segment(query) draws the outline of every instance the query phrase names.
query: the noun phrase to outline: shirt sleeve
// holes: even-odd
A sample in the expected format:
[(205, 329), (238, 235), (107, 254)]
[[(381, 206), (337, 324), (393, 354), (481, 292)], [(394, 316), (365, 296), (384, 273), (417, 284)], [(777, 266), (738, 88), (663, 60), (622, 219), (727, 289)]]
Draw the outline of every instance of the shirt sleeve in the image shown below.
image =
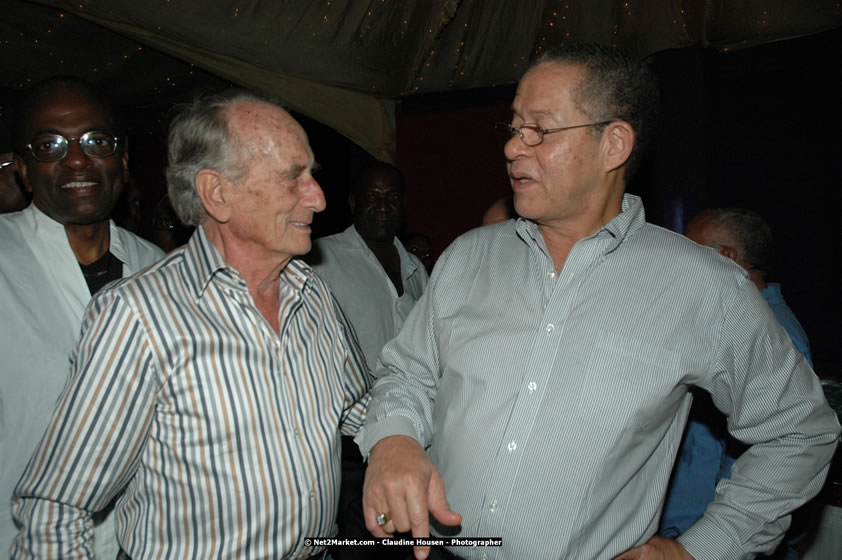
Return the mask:
[(346, 407), (340, 420), (340, 431), (343, 435), (354, 436), (358, 434), (364, 422), (369, 401), (372, 375), (354, 330), (335, 298), (329, 297), (334, 313), (337, 318), (337, 327), (344, 368), (343, 374)]
[(143, 446), (152, 422), (156, 393), (161, 386), (152, 350), (136, 313), (115, 290), (107, 290), (92, 300), (83, 319), (81, 338), (71, 356), (71, 372), (48, 427), (15, 490), (12, 502), (13, 516), (22, 527), (13, 544), (12, 558), (94, 558), (93, 515), (107, 506), (129, 481), (138, 467)]
[(829, 464), (837, 444), (840, 427), (835, 414), (827, 404), (819, 381), (803, 356), (793, 347), (786, 332), (777, 322), (757, 292), (747, 281), (725, 311), (711, 375), (699, 385), (711, 393), (714, 404), (728, 416), (728, 429), (733, 436), (751, 447), (733, 464), (731, 479), (723, 479), (717, 486), (715, 498), (702, 517), (678, 539), (693, 557), (726, 559), (751, 558), (757, 553), (770, 552), (776, 547), (789, 524), (789, 513), (818, 493), (828, 472)]
[(446, 273), (446, 261), (453, 250), (452, 246), (441, 256), (434, 272), (422, 295), (409, 314), (399, 334), (383, 348), (379, 361), (365, 425), (355, 440), (360, 447), (362, 455), (367, 457), (371, 449), (379, 440), (392, 435), (405, 435), (413, 438), (426, 448), (430, 445), (433, 433), (432, 413), (441, 375), (436, 330), (436, 302), (435, 293), (439, 279)]

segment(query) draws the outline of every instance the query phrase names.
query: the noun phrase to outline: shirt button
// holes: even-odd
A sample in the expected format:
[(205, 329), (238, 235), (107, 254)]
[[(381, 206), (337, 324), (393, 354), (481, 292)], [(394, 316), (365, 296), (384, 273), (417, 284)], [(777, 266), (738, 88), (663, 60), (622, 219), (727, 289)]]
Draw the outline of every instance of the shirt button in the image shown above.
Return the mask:
[(488, 558), (486, 554), (483, 554), (480, 558), (480, 560), (488, 560)]
[(492, 501), (490, 505), (489, 506), (489, 511), (494, 512), (496, 512), (498, 509), (498, 504), (496, 501)]
[(553, 271), (549, 271), (547, 275), (549, 279), (553, 279), (556, 277), (556, 273)]
[(535, 392), (537, 389), (537, 384), (534, 382), (529, 382), (528, 386), (528, 390), (530, 394)]
[(554, 325), (550, 323), (546, 325), (545, 329), (547, 333), (547, 334), (551, 334), (554, 330)]
[(309, 494), (310, 494), (310, 499), (313, 500), (314, 500), (316, 496), (316, 492), (315, 490), (311, 490)]
[(510, 453), (515, 451), (517, 449), (517, 445), (515, 441), (511, 441), (507, 446), (507, 448)]
[(296, 428), (294, 431), (296, 437), (301, 437), (301, 433), (299, 428)]

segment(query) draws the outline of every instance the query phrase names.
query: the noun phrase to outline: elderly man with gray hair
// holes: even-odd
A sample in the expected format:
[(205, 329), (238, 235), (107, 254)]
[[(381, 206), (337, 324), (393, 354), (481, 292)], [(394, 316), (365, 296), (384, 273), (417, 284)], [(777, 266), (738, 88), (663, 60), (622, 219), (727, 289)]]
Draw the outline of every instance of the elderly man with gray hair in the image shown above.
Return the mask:
[(308, 558), (325, 556), (322, 548), (306, 537), (334, 535), (340, 460), (340, 432), (354, 435), (362, 420), (368, 384), (365, 362), (352, 330), (323, 282), (297, 256), (309, 252), (312, 217), (326, 206), (323, 194), (312, 174), (315, 162), (304, 130), (284, 109), (247, 92), (236, 91), (197, 100), (179, 113), (170, 128), (168, 182), (173, 205), (183, 223), (199, 226), (187, 245), (174, 251), (154, 266), (101, 292), (87, 309), (69, 380), (49, 427), (15, 492), (14, 515), (23, 527), (14, 544), (13, 557), (91, 557), (92, 516), (116, 497), (117, 534), (123, 557)]

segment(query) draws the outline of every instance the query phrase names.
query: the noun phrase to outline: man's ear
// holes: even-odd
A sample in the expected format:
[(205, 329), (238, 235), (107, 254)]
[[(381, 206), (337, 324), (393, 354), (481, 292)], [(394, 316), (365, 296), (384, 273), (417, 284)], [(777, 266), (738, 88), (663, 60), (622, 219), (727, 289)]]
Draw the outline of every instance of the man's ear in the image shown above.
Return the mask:
[(211, 169), (203, 169), (197, 173), (195, 180), (195, 187), (198, 195), (201, 200), (207, 214), (218, 223), (225, 223), (229, 221), (232, 214), (224, 183), (226, 179), (218, 171)]
[(734, 247), (728, 246), (724, 246), (720, 245), (717, 249), (720, 254), (726, 257), (739, 264), (737, 251)]
[(636, 137), (633, 128), (626, 121), (618, 120), (608, 124), (605, 131), (604, 138), (606, 144), (604, 154), (606, 171), (612, 171), (622, 166), (631, 155)]
[(128, 166), (129, 156), (128, 152), (123, 152), (121, 159), (122, 171), (122, 177), (124, 184), (128, 182), (129, 178), (129, 170)]
[(348, 196), (348, 202), (352, 216), (354, 213), (356, 204), (355, 197), (353, 192), (350, 192)]
[(19, 175), (22, 183), (26, 191), (31, 193), (32, 190), (29, 183), (28, 176), (28, 168), (23, 158), (17, 154), (13, 154), (13, 159), (16, 163), (16, 168)]

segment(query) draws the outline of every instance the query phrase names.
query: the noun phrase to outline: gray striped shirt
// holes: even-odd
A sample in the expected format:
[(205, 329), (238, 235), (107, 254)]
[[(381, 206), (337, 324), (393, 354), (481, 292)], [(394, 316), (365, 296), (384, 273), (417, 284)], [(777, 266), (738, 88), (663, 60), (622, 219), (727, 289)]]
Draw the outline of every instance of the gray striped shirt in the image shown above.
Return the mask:
[(74, 351), (71, 375), (49, 427), (16, 490), (13, 515), (25, 526), (15, 541), (14, 555), (60, 558), (92, 556), (92, 513), (101, 510), (116, 496), (117, 535), (123, 549), (133, 558), (299, 558), (318, 551), (304, 545), (304, 537), (334, 535), (340, 468), (340, 432), (353, 435), (361, 426), (369, 380), (364, 359), (348, 324), (323, 282), (301, 261), (293, 259), (282, 272), (280, 337), (257, 310), (240, 275), (225, 263), (200, 226), (188, 245), (174, 252), (145, 272), (114, 284), (91, 301), (82, 325), (82, 338)]
[(503, 548), (454, 548), (454, 552), (467, 558), (608, 559), (648, 540), (655, 533), (668, 480), (690, 406), (689, 385), (711, 391), (715, 404), (728, 415), (730, 432), (753, 448), (735, 463), (732, 479), (720, 483), (716, 499), (703, 518), (680, 539), (694, 557), (732, 560), (772, 548), (786, 522), (779, 518), (819, 490), (836, 444), (839, 425), (824, 397), (818, 380), (740, 267), (679, 235), (646, 223), (640, 199), (626, 194), (622, 213), (593, 235), (576, 243), (558, 275), (536, 225), (523, 219), (472, 230), (455, 241), (440, 258), (425, 293), (408, 318), (399, 336), (384, 348), (365, 427), (357, 438), (365, 455), (380, 438), (397, 433), (414, 437), (425, 447), (442, 475), (451, 508), (464, 516), (460, 536), (503, 537)]

